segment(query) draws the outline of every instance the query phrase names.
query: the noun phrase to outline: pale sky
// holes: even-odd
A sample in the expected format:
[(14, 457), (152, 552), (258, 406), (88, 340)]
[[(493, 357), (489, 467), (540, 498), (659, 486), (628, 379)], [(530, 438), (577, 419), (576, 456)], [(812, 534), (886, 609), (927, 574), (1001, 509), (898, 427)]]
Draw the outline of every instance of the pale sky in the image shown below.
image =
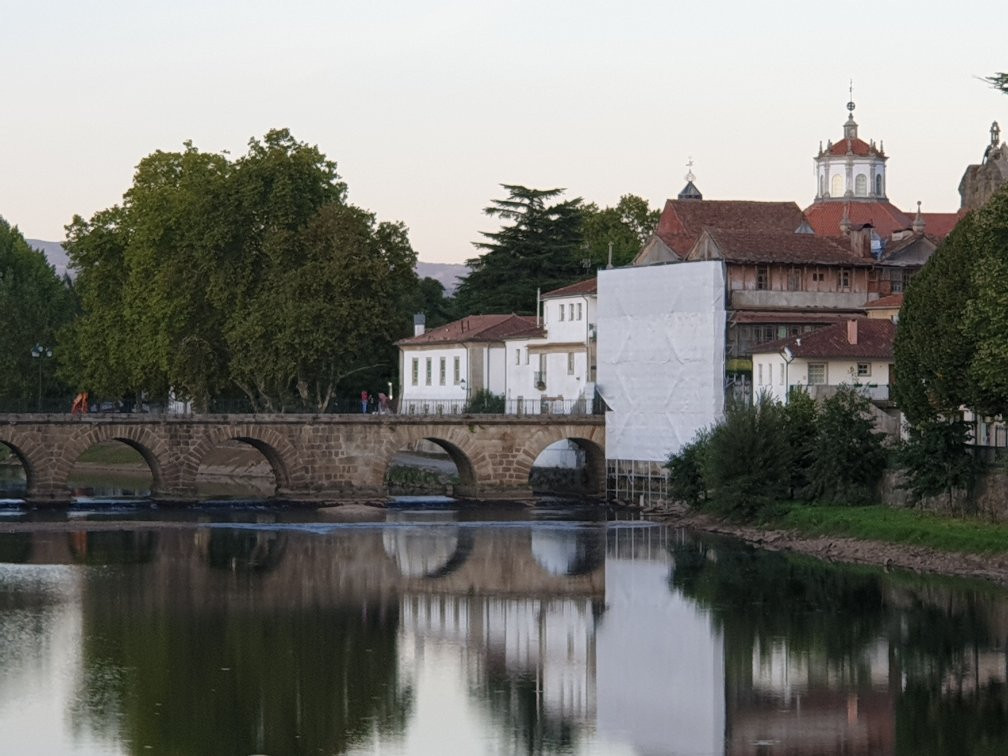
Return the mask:
[(243, 154), (249, 138), (281, 126), (335, 160), (355, 204), (405, 224), (422, 261), (459, 262), (476, 255), (471, 243), (496, 225), (481, 210), (502, 193), (499, 183), (561, 188), (605, 207), (627, 193), (640, 194), (656, 207), (680, 191), (691, 155), (697, 185), (707, 199), (791, 200), (805, 208), (814, 196), (813, 158), (821, 141), (841, 139), (851, 78), (860, 137), (885, 142), (888, 198), (904, 210), (953, 211), (959, 208), (958, 183), (967, 164), (980, 161), (993, 119), (1008, 133), (1008, 99), (977, 78), (1008, 69), (1001, 33), (1008, 19), (1004, 3), (973, 0), (847, 2), (628, 0), (511, 1), (174, 0), (166, 3), (137, 0), (0, 0), (0, 66), (3, 100), (0, 122), (0, 214), (30, 238), (60, 241), (73, 214), (86, 216), (119, 202), (140, 159), (155, 150), (178, 150), (188, 138), (202, 150)]

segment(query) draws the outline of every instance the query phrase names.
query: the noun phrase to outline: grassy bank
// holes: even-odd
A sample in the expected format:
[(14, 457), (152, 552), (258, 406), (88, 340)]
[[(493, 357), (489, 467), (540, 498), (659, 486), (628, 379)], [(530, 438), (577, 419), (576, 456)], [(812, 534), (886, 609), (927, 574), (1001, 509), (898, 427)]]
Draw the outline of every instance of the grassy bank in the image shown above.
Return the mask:
[(953, 552), (983, 554), (1008, 554), (1008, 525), (977, 520), (945, 517), (907, 509), (894, 509), (879, 505), (862, 507), (822, 506), (795, 503), (784, 506), (763, 526), (797, 531), (812, 536), (832, 535), (924, 547)]

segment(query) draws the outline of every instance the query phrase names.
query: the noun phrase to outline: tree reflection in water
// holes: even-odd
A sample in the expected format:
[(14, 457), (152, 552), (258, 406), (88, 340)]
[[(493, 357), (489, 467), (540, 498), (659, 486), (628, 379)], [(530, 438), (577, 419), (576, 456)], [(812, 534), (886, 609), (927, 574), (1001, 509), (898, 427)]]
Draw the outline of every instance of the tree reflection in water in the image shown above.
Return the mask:
[[(398, 607), (393, 600), (338, 598), (322, 601), (318, 592), (309, 596), (267, 584), (271, 539), (244, 538), (240, 532), (214, 532), (210, 545), (202, 544), (206, 533), (187, 536), (197, 544), (188, 562), (144, 566), (141, 570), (114, 569), (90, 573), (84, 612), (84, 673), (81, 684), (80, 726), (120, 731), (138, 753), (147, 744), (164, 753), (208, 754), (253, 753), (342, 753), (375, 731), (401, 733), (411, 706), (411, 692), (397, 678)], [(243, 565), (243, 579), (236, 581), (232, 570), (206, 570), (206, 557), (225, 565)]]
[[(846, 752), (1001, 754), (1008, 739), (1008, 696), (1006, 692), (1008, 605), (1003, 593), (977, 584), (831, 564), (810, 558), (754, 549), (710, 538), (678, 542), (672, 549), (675, 563), (670, 585), (709, 609), (724, 634), (726, 683), (731, 752), (744, 752), (751, 739), (788, 732), (790, 753), (815, 753), (827, 743), (826, 725), (839, 723), (835, 737), (843, 737)], [(820, 739), (796, 732), (795, 719), (820, 728)], [(786, 710), (802, 695), (801, 716), (787, 722)]]

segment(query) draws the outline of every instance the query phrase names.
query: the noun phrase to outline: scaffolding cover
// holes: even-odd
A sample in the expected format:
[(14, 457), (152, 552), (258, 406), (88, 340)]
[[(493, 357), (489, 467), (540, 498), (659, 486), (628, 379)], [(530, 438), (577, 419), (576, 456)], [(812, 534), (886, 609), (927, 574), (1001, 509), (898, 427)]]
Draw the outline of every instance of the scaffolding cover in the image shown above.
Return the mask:
[(723, 265), (719, 260), (603, 270), (598, 275), (597, 388), (610, 409), (606, 417), (606, 458), (662, 462), (694, 438), (697, 431), (721, 419), (724, 409), (725, 289)]

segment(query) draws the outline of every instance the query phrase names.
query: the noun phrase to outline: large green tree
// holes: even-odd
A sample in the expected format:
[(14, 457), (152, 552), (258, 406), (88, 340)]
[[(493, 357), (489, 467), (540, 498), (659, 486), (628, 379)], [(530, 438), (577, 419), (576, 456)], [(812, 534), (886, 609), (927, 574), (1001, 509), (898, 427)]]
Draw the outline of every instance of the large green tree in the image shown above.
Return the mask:
[(460, 284), (455, 296), (458, 312), (465, 314), (504, 313), (534, 314), (536, 305), (536, 290), (548, 291), (574, 282), (586, 275), (581, 260), (584, 214), (580, 198), (559, 201), (564, 189), (543, 190), (504, 184), (508, 197), (496, 200), (484, 210), (485, 214), (499, 219), (504, 224), (498, 231), (482, 232), (487, 241), (473, 243), (483, 254), (466, 262), (472, 271)]
[(286, 130), (275, 130), (249, 142), (248, 152), (234, 161), (225, 155), (204, 153), (187, 143), (183, 152), (156, 152), (142, 160), (121, 205), (99, 212), (87, 222), (77, 216), (68, 228), (68, 251), (79, 276), (84, 313), (69, 334), (75, 357), (66, 370), (80, 383), (101, 394), (164, 397), (171, 391), (205, 409), (216, 399), (239, 392), (251, 408), (278, 411), (300, 407), (325, 411), (337, 395), (353, 393), (346, 376), (376, 369), (384, 380), (394, 373), (393, 340), (408, 333), (408, 298), (416, 287), (415, 256), (401, 223), (378, 223), (372, 214), (346, 203), (347, 190), (332, 162), (315, 147), (299, 142)]
[(585, 257), (593, 270), (608, 264), (610, 244), (612, 248), (612, 264), (617, 267), (628, 265), (654, 231), (658, 222), (660, 211), (649, 207), (647, 201), (637, 195), (623, 195), (615, 207), (598, 208), (593, 202), (584, 206), (584, 222), (583, 226)]
[[(62, 400), (67, 388), (54, 377), (53, 367), (45, 355), (57, 347), (57, 333), (73, 316), (73, 294), (68, 280), (58, 276), (42, 252), (31, 248), (18, 230), (0, 218), (0, 405), (12, 409), (34, 409), (39, 394), (44, 399), (58, 397)], [(49, 350), (36, 357), (32, 356), (33, 347), (40, 345)]]

